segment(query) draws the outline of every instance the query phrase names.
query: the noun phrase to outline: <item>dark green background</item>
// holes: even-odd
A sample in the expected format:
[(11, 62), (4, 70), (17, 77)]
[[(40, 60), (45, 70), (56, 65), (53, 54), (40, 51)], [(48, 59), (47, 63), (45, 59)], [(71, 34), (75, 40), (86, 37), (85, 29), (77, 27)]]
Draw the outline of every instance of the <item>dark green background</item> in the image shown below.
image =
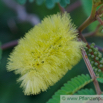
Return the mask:
[[(12, 72), (7, 72), (6, 67), (7, 59), (9, 55), (13, 48), (14, 47), (2, 51), (2, 57), (0, 67), (0, 103), (44, 103), (49, 100), (56, 91), (65, 83), (73, 77), (78, 75), (81, 74), (87, 74), (88, 72), (88, 71), (83, 60), (81, 60), (79, 64), (78, 64), (70, 71), (58, 82), (53, 86), (49, 88), (46, 92), (42, 92), (42, 93), (38, 95), (26, 96), (23, 94), (22, 89), (18, 86), (20, 86), (20, 84), (16, 82), (16, 81), (19, 76), (20, 75), (16, 75)], [(24, 35), (32, 26), (30, 23), (26, 22), (22, 23), (18, 23), (15, 18), (16, 18), (17, 14), (11, 9), (10, 9), (4, 4), (3, 4), (1, 0), (0, 1), (0, 42), (3, 44), (20, 38), (24, 36)], [(53, 9), (47, 9), (45, 5), (46, 4), (44, 4), (40, 6), (36, 5), (36, 3), (34, 2), (32, 3), (26, 3), (25, 6), (27, 10), (28, 13), (33, 13), (39, 16), (40, 19), (42, 20), (45, 16), (59, 12), (59, 9), (57, 4)], [(75, 24), (77, 27), (86, 19), (89, 14), (91, 7), (89, 10), (88, 7), (90, 7), (92, 6), (88, 4), (90, 3), (85, 3), (79, 7), (71, 12), (70, 13), (72, 20)], [(103, 47), (103, 37), (91, 37), (86, 39), (90, 42), (94, 42), (98, 45), (102, 47)], [(15, 20), (17, 28), (17, 30), (11, 31), (11, 30), (8, 25), (8, 19), (9, 21), (11, 17), (12, 18)], [(84, 32), (88, 32), (91, 30), (96, 29), (93, 27), (91, 27), (84, 30)], [(93, 84), (92, 83), (86, 86), (88, 88), (94, 88)], [(78, 0), (76, 0), (71, 0), (71, 3), (67, 6), (69, 6), (74, 2)], [(84, 10), (85, 7), (85, 9), (87, 8), (87, 10)], [(88, 0), (83, 0), (86, 1)], [(102, 84), (101, 87), (102, 89)]]

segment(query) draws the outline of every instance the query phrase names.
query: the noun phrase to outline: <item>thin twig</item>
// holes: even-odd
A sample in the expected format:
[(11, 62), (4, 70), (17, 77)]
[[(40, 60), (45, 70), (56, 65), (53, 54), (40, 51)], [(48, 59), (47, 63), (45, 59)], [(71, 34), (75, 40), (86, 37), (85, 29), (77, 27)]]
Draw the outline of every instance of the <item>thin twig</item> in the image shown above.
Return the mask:
[(99, 96), (102, 92), (99, 85), (97, 79), (96, 81), (96, 77), (91, 65), (86, 53), (84, 50), (80, 50), (82, 51), (82, 55), (86, 65), (92, 78), (94, 81), (93, 82), (97, 93)]
[(96, 34), (95, 30), (94, 32), (86, 33), (85, 33), (82, 35), (86, 38), (92, 36), (94, 36)]
[(13, 40), (15, 41), (12, 41), (2, 45), (1, 48), (3, 50), (7, 49), (11, 47), (13, 47), (18, 44), (18, 40)]
[(96, 10), (96, 9), (93, 5), (92, 8), (91, 14), (79, 28), (78, 27), (79, 32), (81, 32), (90, 24), (96, 20), (95, 18)]
[(86, 43), (87, 43), (86, 39), (84, 37), (81, 32), (77, 33), (79, 34), (79, 38), (80, 38)]
[(98, 14), (102, 14), (103, 13), (102, 8), (103, 10), (103, 3), (98, 10)]
[(63, 7), (62, 8), (58, 2), (58, 4), (59, 8), (62, 14), (66, 11), (65, 10)]
[(96, 19), (98, 20), (101, 25), (103, 25), (103, 21), (102, 20), (99, 16), (100, 15), (96, 15)]
[(98, 5), (94, 4), (92, 5), (92, 9), (90, 17), (88, 17), (86, 21), (78, 28), (79, 32), (81, 32), (89, 25), (96, 20), (96, 16), (99, 15), (101, 15), (101, 10), (103, 7), (103, 5), (100, 6), (100, 10), (99, 8), (96, 12), (97, 5), (98, 7), (101, 3), (97, 4)]
[(17, 13), (17, 18), (18, 22), (26, 22), (24, 21), (31, 23), (33, 26), (39, 23), (40, 21), (39, 17), (37, 15), (33, 14), (31, 14), (27, 13), (25, 8), (22, 4), (22, 6), (17, 3), (13, 0), (2, 0), (4, 3), (6, 5)]
[(87, 37), (96, 35), (96, 34), (98, 31), (101, 25), (99, 24), (96, 28), (94, 32), (86, 33), (82, 35), (85, 37)]
[(70, 12), (81, 6), (81, 2), (79, 0), (75, 2), (67, 7), (66, 10), (68, 12)]

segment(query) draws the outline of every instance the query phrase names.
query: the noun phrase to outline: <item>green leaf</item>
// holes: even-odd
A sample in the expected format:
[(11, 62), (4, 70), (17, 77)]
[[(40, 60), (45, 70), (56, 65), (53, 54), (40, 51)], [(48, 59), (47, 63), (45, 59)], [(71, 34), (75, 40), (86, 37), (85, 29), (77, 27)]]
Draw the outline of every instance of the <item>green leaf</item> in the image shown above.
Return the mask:
[(23, 4), (22, 5), (26, 3), (27, 0), (16, 0), (19, 4)]
[(96, 95), (95, 91), (92, 89), (83, 89), (79, 90), (76, 94), (75, 92), (75, 95)]
[(46, 5), (48, 9), (52, 9), (55, 5), (55, 1), (53, 0), (46, 0)]
[(43, 0), (36, 0), (36, 2), (39, 6), (40, 5), (45, 1)]
[(83, 75), (80, 75), (71, 79), (71, 81), (69, 81), (66, 83), (65, 83), (63, 87), (55, 93), (52, 97), (52, 99), (51, 99), (46, 103), (56, 103), (54, 102), (55, 100), (56, 102), (57, 103), (60, 103), (60, 95), (73, 95), (75, 93), (83, 87), (89, 83), (93, 81), (87, 73), (87, 75), (81, 74)]
[(103, 83), (103, 78), (97, 78), (97, 80), (98, 82)]

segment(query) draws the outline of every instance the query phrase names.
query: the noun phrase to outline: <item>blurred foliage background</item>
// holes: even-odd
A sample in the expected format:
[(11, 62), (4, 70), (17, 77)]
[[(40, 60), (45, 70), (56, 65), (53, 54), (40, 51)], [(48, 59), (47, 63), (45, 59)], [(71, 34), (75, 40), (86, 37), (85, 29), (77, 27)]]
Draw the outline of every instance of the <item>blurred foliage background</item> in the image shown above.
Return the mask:
[[(36, 24), (44, 18), (45, 16), (54, 14), (60, 11), (57, 3), (55, 3), (55, 5), (49, 8), (43, 1), (41, 5), (40, 4), (38, 5), (37, 1), (33, 0), (26, 1), (26, 0), (23, 1), (25, 2), (20, 2), (24, 5), (19, 6), (25, 8), (26, 13), (30, 15), (31, 19), (29, 18), (27, 18), (31, 20), (25, 20), (25, 16), (27, 16), (24, 12), (24, 15), (21, 11), (21, 9), (16, 11), (17, 10), (13, 9), (15, 6), (16, 5), (12, 5), (12, 0), (4, 0), (0, 0), (0, 42), (2, 46), (1, 47), (6, 43), (16, 40), (23, 37), (26, 32), (32, 28), (34, 24)], [(20, 89), (20, 84), (16, 82), (16, 81), (19, 76), (20, 75), (16, 75), (12, 72), (7, 72), (6, 67), (7, 59), (14, 46), (11, 46), (13, 47), (3, 49), (2, 52), (2, 58), (0, 55), (1, 60), (0, 61), (0, 103), (42, 103), (46, 103), (58, 89), (60, 89), (63, 85), (65, 83), (73, 77), (78, 75), (81, 74), (87, 74), (88, 72), (88, 71), (83, 60), (82, 60), (70, 71), (58, 82), (53, 86), (49, 88), (46, 92), (42, 92), (41, 94), (37, 95), (25, 96), (23, 93), (21, 87)], [(68, 10), (71, 16), (72, 20), (77, 27), (81, 25), (83, 22), (90, 14), (92, 2), (91, 1), (93, 0), (71, 0), (70, 2), (67, 0), (69, 4), (65, 5), (61, 5), (63, 6), (67, 6), (65, 8)], [(103, 32), (100, 36), (96, 35), (91, 37), (86, 38), (89, 43), (94, 42), (96, 43), (96, 45), (103, 47)], [(87, 33), (95, 30), (98, 23), (99, 22), (95, 22), (87, 28), (85, 29), (83, 33)], [(86, 87), (90, 88), (94, 88), (93, 84), (92, 83), (86, 86)], [(33, 19), (34, 22), (30, 22), (32, 21), (32, 16), (33, 17), (36, 19)], [(19, 5), (19, 3), (17, 3), (17, 0), (13, 0), (15, 2)], [(11, 2), (12, 7), (13, 6), (13, 8), (9, 5)], [(57, 2), (60, 0), (56, 0)], [(21, 14), (19, 13), (17, 12), (21, 12)], [(30, 1), (32, 2), (30, 3), (29, 1)], [(7, 2), (10, 1), (9, 3)], [(50, 2), (49, 5), (51, 4)], [(1, 54), (1, 49), (0, 52)]]

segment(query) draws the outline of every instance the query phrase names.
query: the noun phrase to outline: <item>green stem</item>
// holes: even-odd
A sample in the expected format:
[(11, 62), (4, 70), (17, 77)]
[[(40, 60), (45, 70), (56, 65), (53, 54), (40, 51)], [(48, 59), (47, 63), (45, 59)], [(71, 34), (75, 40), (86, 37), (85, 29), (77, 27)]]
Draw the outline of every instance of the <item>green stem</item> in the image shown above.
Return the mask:
[(91, 14), (90, 17), (88, 17), (86, 21), (78, 28), (79, 32), (81, 32), (89, 25), (96, 20), (95, 18), (96, 12), (96, 8), (93, 3)]
[(79, 32), (81, 32), (89, 25), (95, 20), (91, 18), (93, 17), (89, 16), (91, 17), (88, 17), (86, 21), (78, 28)]
[[(79, 26), (81, 27), (78, 28), (78, 30), (80, 33), (89, 25), (96, 20), (96, 16), (101, 14), (102, 12), (101, 11), (103, 7), (103, 5), (101, 5), (101, 6), (96, 13), (96, 8), (101, 4), (103, 4), (101, 2), (96, 4), (93, 2), (93, 0), (92, 1), (92, 9), (91, 14), (83, 24)], [(98, 13), (98, 14), (97, 15), (97, 13)]]

